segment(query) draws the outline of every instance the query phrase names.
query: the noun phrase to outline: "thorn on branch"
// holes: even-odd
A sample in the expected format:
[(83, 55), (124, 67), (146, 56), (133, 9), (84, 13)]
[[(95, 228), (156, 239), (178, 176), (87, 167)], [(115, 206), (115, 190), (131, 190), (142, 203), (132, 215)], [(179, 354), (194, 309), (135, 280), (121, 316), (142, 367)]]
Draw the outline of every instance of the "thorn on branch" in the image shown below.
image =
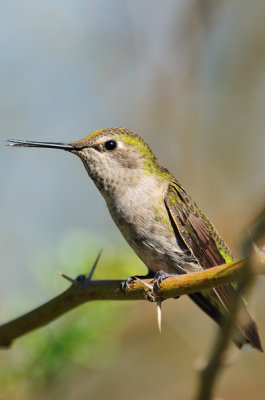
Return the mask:
[(101, 249), (98, 254), (95, 261), (94, 262), (94, 263), (86, 279), (90, 281), (91, 280), (97, 266), (99, 260), (102, 253), (103, 249)]
[(145, 295), (147, 299), (148, 300), (152, 302), (157, 302), (157, 317), (158, 329), (161, 336), (162, 333), (161, 327), (162, 315), (162, 311), (161, 307), (162, 305), (162, 301), (158, 300), (154, 291), (154, 285), (148, 283), (144, 281), (137, 277), (135, 277), (135, 281), (136, 280), (142, 284), (148, 290), (145, 290)]
[(153, 285), (149, 284), (138, 277), (136, 276), (133, 278), (139, 282), (148, 289), (152, 291), (153, 293)]
[(68, 281), (70, 281), (73, 285), (77, 285), (78, 283), (77, 284), (77, 279), (74, 279), (59, 271), (58, 270), (57, 274), (62, 277)]
[(159, 301), (157, 303), (157, 315), (158, 329), (161, 336), (162, 333), (161, 327), (162, 323), (162, 303), (163, 302)]
[(88, 275), (87, 276), (83, 275), (82, 274), (77, 276), (76, 279), (74, 279), (61, 272), (58, 272), (57, 274), (65, 279), (69, 281), (74, 285), (79, 285), (84, 283), (85, 282), (91, 281), (92, 277), (94, 273), (99, 260), (102, 253), (103, 249), (101, 249), (98, 254)]
[(158, 300), (154, 291), (154, 285), (148, 283), (136, 276), (135, 275), (134, 280), (135, 280), (139, 282), (144, 288), (144, 295), (146, 299), (147, 300), (151, 302), (157, 302)]

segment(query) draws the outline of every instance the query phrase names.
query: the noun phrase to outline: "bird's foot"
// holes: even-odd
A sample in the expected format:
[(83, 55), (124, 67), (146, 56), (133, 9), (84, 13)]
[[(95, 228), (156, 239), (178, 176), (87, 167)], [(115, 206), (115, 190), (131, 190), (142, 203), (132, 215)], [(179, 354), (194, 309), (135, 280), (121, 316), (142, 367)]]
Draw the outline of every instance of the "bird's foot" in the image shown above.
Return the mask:
[(165, 279), (169, 278), (170, 277), (176, 275), (174, 274), (169, 274), (162, 270), (158, 271), (155, 275), (156, 283), (158, 287), (159, 288)]
[(135, 280), (135, 277), (128, 277), (127, 279), (122, 282), (120, 288), (121, 286), (121, 291), (124, 293), (126, 293), (126, 289), (130, 286), (128, 285)]
[(121, 289), (123, 293), (126, 293), (126, 290), (130, 285), (133, 282), (140, 279), (140, 280), (143, 279), (154, 278), (154, 273), (153, 273), (149, 271), (147, 275), (138, 275), (130, 277), (129, 277), (121, 283)]
[[(157, 289), (159, 289), (164, 280), (172, 276), (176, 276), (176, 274), (171, 274), (164, 272), (166, 271), (161, 270), (159, 271), (155, 274), (155, 276)], [(175, 297), (176, 300), (179, 296), (176, 296), (178, 297)]]

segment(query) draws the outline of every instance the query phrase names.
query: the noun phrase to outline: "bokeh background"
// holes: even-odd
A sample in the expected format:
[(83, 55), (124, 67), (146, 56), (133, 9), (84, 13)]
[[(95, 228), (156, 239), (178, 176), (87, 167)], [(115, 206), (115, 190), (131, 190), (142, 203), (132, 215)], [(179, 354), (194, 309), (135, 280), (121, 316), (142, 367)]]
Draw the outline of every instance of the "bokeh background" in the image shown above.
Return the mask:
[[(213, 222), (238, 257), (242, 233), (264, 202), (265, 173), (265, 43), (265, 2), (242, 0), (117, 0), (13, 1), (1, 0), (0, 27), (1, 64), (0, 69), (0, 110), (1, 114), (0, 183), (1, 187), (0, 228), (1, 277), (0, 284), (0, 321), (4, 322), (31, 309), (65, 289), (69, 285), (55, 274), (60, 270), (74, 277), (89, 270), (100, 248), (105, 248), (96, 273), (96, 278), (124, 278), (130, 274), (144, 273), (145, 268), (128, 247), (112, 222), (104, 203), (79, 160), (66, 153), (49, 150), (6, 148), (3, 140), (10, 138), (62, 141), (74, 141), (95, 130), (110, 126), (123, 126), (134, 130), (143, 136), (160, 159), (178, 178)], [(83, 306), (48, 326), (19, 339), (11, 349), (0, 352), (0, 398), (17, 400), (66, 399), (140, 398), (147, 399), (191, 399), (196, 390), (198, 365), (209, 352), (216, 333), (216, 326), (186, 298), (163, 303), (163, 335), (158, 336), (155, 305), (141, 302), (130, 303), (100, 302)], [(265, 399), (265, 360), (263, 354), (242, 352), (224, 372), (216, 391), (221, 399)], [(261, 337), (265, 345), (264, 278), (260, 278), (252, 293), (250, 307), (260, 329)]]

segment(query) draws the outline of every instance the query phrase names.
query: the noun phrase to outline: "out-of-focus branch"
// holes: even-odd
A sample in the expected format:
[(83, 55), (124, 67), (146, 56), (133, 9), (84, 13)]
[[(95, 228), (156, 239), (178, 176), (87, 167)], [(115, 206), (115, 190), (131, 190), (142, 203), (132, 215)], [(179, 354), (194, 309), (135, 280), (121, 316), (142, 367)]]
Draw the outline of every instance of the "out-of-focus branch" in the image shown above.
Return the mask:
[(218, 375), (223, 364), (224, 359), (225, 355), (225, 351), (228, 345), (231, 334), (237, 314), (242, 303), (242, 297), (250, 287), (252, 285), (255, 275), (251, 273), (251, 268), (249, 267), (249, 263), (247, 263), (244, 273), (242, 277), (232, 304), (230, 309), (229, 318), (226, 319), (224, 323), (223, 328), (219, 330), (216, 341), (213, 348), (210, 358), (205, 368), (202, 369), (201, 373), (200, 386), (196, 400), (211, 400), (213, 397), (213, 392), (216, 379)]
[(265, 210), (261, 213), (252, 226), (252, 234), (243, 243), (243, 249), (245, 254), (251, 254), (241, 271), (241, 276), (239, 281), (238, 289), (235, 294), (228, 318), (225, 320), (223, 329), (219, 330), (217, 338), (208, 362), (201, 372), (199, 387), (196, 397), (196, 400), (209, 400), (213, 399), (213, 393), (216, 381), (222, 367), (225, 356), (225, 352), (228, 345), (231, 334), (235, 321), (240, 310), (240, 306), (242, 303), (241, 299), (251, 287), (256, 278), (257, 274), (264, 273), (265, 259), (265, 246), (258, 248), (253, 242), (257, 243), (262, 239), (264, 239), (265, 227)]
[[(221, 265), (210, 269), (184, 275), (171, 277), (165, 280), (159, 290), (152, 279), (146, 279), (142, 281), (134, 281), (126, 290), (126, 295), (120, 290), (121, 281), (115, 280), (93, 281), (86, 279), (79, 281), (72, 285), (64, 292), (36, 309), (1, 326), (0, 327), (0, 347), (9, 347), (15, 339), (35, 329), (45, 325), (72, 309), (83, 303), (94, 300), (142, 300), (146, 299), (146, 289), (142, 282), (145, 282), (153, 287), (153, 295), (156, 301), (164, 300), (169, 298), (188, 294), (222, 285), (229, 282), (238, 280), (246, 268), (247, 263), (246, 259), (228, 264)], [(265, 261), (262, 267), (265, 272)]]

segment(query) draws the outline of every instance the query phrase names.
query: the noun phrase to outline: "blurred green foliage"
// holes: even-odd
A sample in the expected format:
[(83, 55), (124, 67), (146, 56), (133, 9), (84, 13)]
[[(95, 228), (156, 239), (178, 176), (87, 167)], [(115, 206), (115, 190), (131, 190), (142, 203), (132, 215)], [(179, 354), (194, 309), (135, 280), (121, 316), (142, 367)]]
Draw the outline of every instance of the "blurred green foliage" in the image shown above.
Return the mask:
[[(47, 386), (55, 385), (59, 382), (70, 378), (71, 374), (78, 369), (98, 368), (108, 364), (118, 352), (119, 346), (117, 339), (125, 318), (127, 308), (129, 304), (125, 302), (99, 301), (82, 305), (48, 326), (28, 334), (14, 343), (11, 349), (3, 351), (0, 360), (0, 385), (1, 389), (0, 398), (20, 398), (18, 394), (23, 392), (23, 396), (36, 393)], [(68, 286), (67, 282), (55, 274), (56, 268), (74, 277), (80, 274), (87, 274), (93, 263), (100, 245), (85, 231), (76, 229), (66, 234), (59, 247), (54, 265), (47, 265), (40, 259), (31, 266), (36, 288), (47, 293), (47, 299), (58, 294)], [(123, 277), (134, 274), (137, 269), (144, 274), (144, 268), (134, 255), (128, 249), (125, 251), (112, 248), (107, 248), (103, 250), (102, 258), (99, 262), (93, 279), (103, 279)], [(16, 295), (20, 309), (24, 307), (28, 312), (29, 298), (22, 295), (20, 299)], [(33, 308), (37, 306), (32, 298), (30, 307)], [(55, 279), (57, 288), (51, 294), (54, 284)], [(5, 304), (8, 308), (8, 298)]]

